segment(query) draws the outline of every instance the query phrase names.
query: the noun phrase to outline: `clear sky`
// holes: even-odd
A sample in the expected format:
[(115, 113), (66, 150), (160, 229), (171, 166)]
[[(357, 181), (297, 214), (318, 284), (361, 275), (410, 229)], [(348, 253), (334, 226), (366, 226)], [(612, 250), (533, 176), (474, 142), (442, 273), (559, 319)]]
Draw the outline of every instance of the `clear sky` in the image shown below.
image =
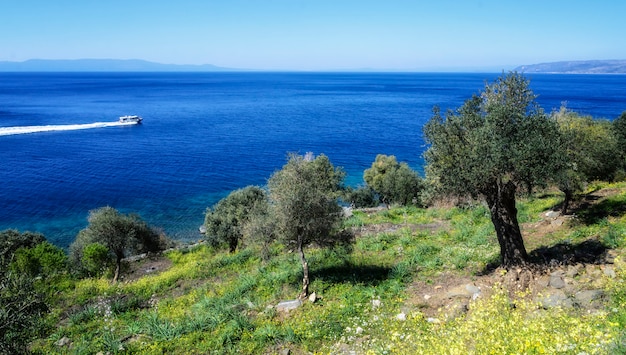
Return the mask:
[(29, 59), (79, 59), (88, 58), (139, 59), (172, 64), (212, 64), (223, 67), (269, 70), (330, 70), (353, 69), (403, 70), (458, 70), (477, 69), (506, 70), (519, 65), (562, 60), (626, 59), (626, 1), (622, 0), (412, 0), (148, 0), (0, 0), (0, 61), (21, 61)]

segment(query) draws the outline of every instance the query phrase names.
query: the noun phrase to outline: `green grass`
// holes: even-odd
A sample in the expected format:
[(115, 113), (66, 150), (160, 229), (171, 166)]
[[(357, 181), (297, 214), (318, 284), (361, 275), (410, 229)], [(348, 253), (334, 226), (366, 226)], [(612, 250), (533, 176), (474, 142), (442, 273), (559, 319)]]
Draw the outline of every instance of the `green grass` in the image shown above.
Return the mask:
[[(618, 277), (607, 283), (607, 292), (611, 297), (609, 309), (593, 314), (572, 314), (565, 310), (538, 310), (537, 305), (524, 301), (513, 307), (505, 291), (498, 292), (478, 302), (467, 316), (456, 320), (432, 324), (418, 307), (407, 301), (412, 295), (409, 286), (442, 275), (473, 277), (484, 271), (486, 266), (498, 260), (499, 250), (487, 210), (482, 204), (470, 207), (446, 209), (396, 208), (369, 215), (358, 211), (346, 224), (358, 227), (389, 223), (398, 227), (395, 231), (365, 234), (357, 238), (352, 248), (322, 249), (311, 248), (306, 251), (312, 278), (310, 287), (320, 298), (284, 315), (273, 308), (278, 302), (297, 297), (303, 273), (297, 255), (283, 251), (264, 261), (259, 250), (250, 248), (231, 254), (201, 246), (187, 252), (174, 251), (167, 254), (173, 265), (165, 271), (130, 282), (112, 284), (106, 279), (87, 279), (67, 284), (53, 298), (52, 311), (47, 321), (56, 326), (32, 345), (33, 352), (49, 354), (135, 353), (142, 354), (190, 354), (194, 353), (239, 354), (275, 353), (288, 347), (295, 353), (336, 353), (346, 349), (364, 353), (440, 353), (455, 354), (478, 353), (610, 353), (626, 349), (626, 307), (626, 266), (617, 260)], [(589, 213), (594, 217), (565, 225), (559, 232), (546, 237), (548, 244), (575, 243), (594, 238), (621, 253), (626, 244), (626, 217), (610, 209), (626, 205), (626, 195), (618, 193)], [(535, 223), (544, 212), (558, 203), (558, 196), (546, 195), (519, 202), (518, 206), (524, 222)], [(54, 343), (65, 336), (72, 341), (71, 347), (59, 347)], [(624, 192), (626, 184), (608, 186)], [(418, 225), (436, 225), (440, 227), (420, 229)], [(406, 320), (396, 318), (399, 313), (405, 314)], [(374, 308), (373, 300), (381, 304)]]

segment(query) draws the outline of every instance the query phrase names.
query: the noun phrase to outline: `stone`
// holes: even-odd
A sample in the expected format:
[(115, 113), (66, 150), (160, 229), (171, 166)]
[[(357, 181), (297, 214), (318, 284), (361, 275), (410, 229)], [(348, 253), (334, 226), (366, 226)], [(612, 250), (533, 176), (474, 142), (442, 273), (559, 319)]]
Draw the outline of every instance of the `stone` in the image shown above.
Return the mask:
[(549, 211), (545, 213), (545, 216), (548, 218), (553, 218), (551, 219), (557, 218), (560, 214), (560, 212), (556, 211)]
[(568, 308), (573, 307), (574, 303), (563, 291), (557, 289), (557, 291), (542, 298), (538, 300), (542, 307), (546, 309), (550, 308), (559, 307), (563, 307)]
[(426, 294), (423, 296), (424, 300), (428, 300), (432, 298), (432, 296), (427, 294)]
[(310, 294), (308, 298), (309, 302), (313, 303), (317, 300), (317, 296), (315, 292), (314, 292)]
[(558, 226), (556, 227), (563, 225), (564, 221), (561, 219), (557, 219), (553, 220), (550, 224), (553, 226)]
[(446, 294), (446, 298), (477, 298), (480, 293), (480, 288), (472, 284), (467, 284), (465, 285), (456, 287), (450, 290)]
[(594, 302), (603, 298), (605, 294), (603, 290), (583, 290), (585, 291), (580, 291), (576, 293), (574, 297), (579, 304), (584, 307), (591, 306)]
[(68, 345), (72, 342), (71, 341), (68, 337), (63, 337), (54, 344), (59, 347), (63, 347)]
[(405, 321), (406, 319), (406, 314), (404, 313), (398, 313), (400, 314), (396, 315), (396, 319), (401, 321)]
[(291, 310), (296, 309), (302, 305), (302, 303), (299, 299), (295, 299), (297, 300), (283, 301), (276, 305), (276, 310), (279, 311), (283, 311), (287, 312)]
[(605, 266), (604, 269), (604, 275), (610, 278), (614, 278), (617, 276), (615, 271), (612, 266)]
[(428, 323), (437, 324), (441, 323), (439, 319), (431, 317), (428, 317), (426, 320)]
[(561, 276), (555, 275), (551, 275), (550, 278), (549, 285), (554, 288), (556, 289), (560, 289), (565, 287), (566, 286), (565, 282)]

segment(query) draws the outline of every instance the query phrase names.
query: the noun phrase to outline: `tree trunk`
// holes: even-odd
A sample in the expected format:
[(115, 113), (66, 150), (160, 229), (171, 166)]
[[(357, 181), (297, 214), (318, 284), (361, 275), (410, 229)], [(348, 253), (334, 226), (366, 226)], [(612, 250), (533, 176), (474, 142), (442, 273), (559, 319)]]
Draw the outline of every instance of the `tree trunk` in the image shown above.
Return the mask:
[(499, 180), (487, 192), (485, 195), (490, 212), (492, 222), (495, 228), (501, 252), (500, 257), (502, 266), (506, 268), (525, 264), (528, 258), (517, 219), (517, 210), (515, 204), (515, 197), (516, 187), (514, 183), (510, 181), (506, 183)]
[(299, 253), (302, 266), (303, 270), (303, 282), (302, 291), (300, 295), (299, 294), (299, 299), (304, 300), (308, 295), (308, 289), (310, 281), (309, 280), (309, 274), (308, 263), (305, 257), (303, 250), (303, 239), (301, 235), (299, 235), (298, 238), (297, 248)]
[(573, 191), (570, 189), (563, 189), (564, 195), (564, 200), (562, 206), (561, 213), (562, 215), (566, 215), (570, 203), (573, 198)]
[(121, 263), (122, 259), (118, 257), (116, 259), (116, 267), (113, 279), (113, 282), (116, 283), (118, 279), (121, 267)]

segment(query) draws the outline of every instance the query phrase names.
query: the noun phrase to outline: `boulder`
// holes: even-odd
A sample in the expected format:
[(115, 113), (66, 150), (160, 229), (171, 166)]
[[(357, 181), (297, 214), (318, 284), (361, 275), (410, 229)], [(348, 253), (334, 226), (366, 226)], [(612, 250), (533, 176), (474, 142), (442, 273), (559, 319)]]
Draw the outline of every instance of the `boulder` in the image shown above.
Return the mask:
[(295, 300), (283, 301), (276, 305), (276, 310), (279, 311), (289, 312), (291, 310), (299, 308), (302, 304), (302, 302), (298, 299)]

